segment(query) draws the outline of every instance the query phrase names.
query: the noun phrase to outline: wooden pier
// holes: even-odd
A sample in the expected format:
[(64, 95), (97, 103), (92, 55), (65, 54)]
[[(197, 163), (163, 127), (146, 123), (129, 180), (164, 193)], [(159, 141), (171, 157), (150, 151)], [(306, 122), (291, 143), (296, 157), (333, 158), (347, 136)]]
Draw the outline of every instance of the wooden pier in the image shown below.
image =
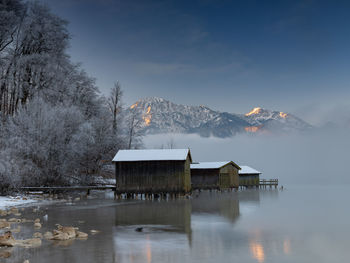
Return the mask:
[(270, 188), (275, 187), (273, 188), (277, 188), (278, 186), (278, 179), (253, 179), (251, 180), (241, 180), (239, 187), (239, 188), (243, 189), (252, 188), (260, 188), (265, 189), (269, 187)]
[[(161, 192), (151, 192), (147, 193), (135, 192), (129, 192), (119, 191), (116, 186), (110, 185), (101, 185), (97, 186), (64, 186), (42, 187), (20, 187), (21, 190), (28, 193), (40, 191), (40, 192), (52, 194), (63, 193), (73, 191), (79, 191), (83, 192), (85, 191), (88, 196), (91, 190), (99, 190), (103, 191), (108, 190), (113, 190), (115, 198), (119, 199), (128, 198), (134, 199), (138, 199), (138, 196), (147, 200), (150, 199), (159, 199), (157, 198), (164, 199), (171, 198), (171, 199), (180, 197), (184, 196), (185, 197), (191, 195), (191, 193), (183, 193)], [(240, 185), (240, 188), (260, 188), (264, 189), (268, 188), (278, 188), (278, 179), (260, 179), (258, 184)]]
[(86, 191), (88, 196), (89, 195), (91, 190), (113, 190), (116, 194), (116, 187), (111, 185), (105, 185), (103, 186), (64, 186), (44, 187), (21, 187), (21, 190), (25, 192), (32, 192), (41, 191), (41, 192), (53, 194), (54, 193), (60, 193), (72, 191)]
[(24, 192), (29, 193), (39, 192), (42, 193), (55, 194), (64, 193), (74, 191), (86, 192), (87, 195), (89, 195), (91, 190), (99, 190), (103, 191), (108, 190), (112, 190), (114, 193), (114, 199), (138, 199), (142, 200), (167, 199), (188, 198), (190, 195), (190, 193), (168, 192), (150, 192), (146, 193), (138, 192), (132, 192), (118, 191), (116, 186), (110, 185), (101, 185), (99, 186), (64, 186), (42, 187), (23, 187), (19, 188)]
[(277, 188), (278, 186), (278, 179), (260, 179), (259, 182), (259, 188), (262, 188), (266, 189), (268, 187), (272, 188), (273, 187)]

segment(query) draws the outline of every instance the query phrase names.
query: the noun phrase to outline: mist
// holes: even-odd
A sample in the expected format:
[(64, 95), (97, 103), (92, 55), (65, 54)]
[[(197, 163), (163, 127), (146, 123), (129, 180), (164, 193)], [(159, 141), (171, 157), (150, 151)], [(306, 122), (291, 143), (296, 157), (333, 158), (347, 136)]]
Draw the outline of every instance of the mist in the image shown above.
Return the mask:
[(269, 135), (240, 135), (230, 138), (223, 139), (214, 137), (206, 138), (193, 134), (171, 134), (149, 135), (144, 138), (144, 148), (190, 148), (192, 155), (193, 161), (227, 161), (231, 160), (235, 162), (239, 165), (248, 165), (262, 172), (261, 178), (266, 179), (278, 178), (280, 181), (280, 185), (288, 186), (289, 185), (341, 185), (350, 183), (350, 173), (348, 167), (350, 160), (350, 142), (347, 131), (328, 132), (322, 131), (312, 133), (275, 136)]

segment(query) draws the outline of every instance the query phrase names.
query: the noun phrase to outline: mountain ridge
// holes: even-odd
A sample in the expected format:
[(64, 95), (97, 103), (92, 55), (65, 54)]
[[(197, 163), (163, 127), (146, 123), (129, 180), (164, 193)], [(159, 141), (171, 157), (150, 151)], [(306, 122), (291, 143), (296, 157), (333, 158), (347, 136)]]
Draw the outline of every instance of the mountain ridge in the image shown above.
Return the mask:
[(141, 124), (139, 129), (146, 134), (175, 133), (183, 133), (188, 134), (195, 133), (205, 137), (213, 136), (222, 138), (231, 137), (239, 133), (285, 133), (305, 131), (311, 129), (311, 125), (299, 118), (291, 114), (280, 111), (275, 111), (266, 109), (259, 107), (254, 108), (249, 112), (245, 114), (241, 114), (217, 111), (203, 105), (197, 106), (193, 106), (177, 104), (165, 99), (158, 97), (149, 97), (138, 100), (126, 110), (126, 114), (136, 114)]

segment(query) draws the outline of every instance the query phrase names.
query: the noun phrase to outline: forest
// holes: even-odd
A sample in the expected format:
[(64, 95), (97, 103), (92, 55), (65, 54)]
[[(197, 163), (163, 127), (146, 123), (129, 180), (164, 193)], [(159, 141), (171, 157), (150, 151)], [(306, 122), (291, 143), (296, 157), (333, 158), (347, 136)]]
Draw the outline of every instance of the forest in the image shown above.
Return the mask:
[(95, 175), (98, 175), (104, 163), (110, 161), (118, 149), (140, 147), (141, 137), (136, 131), (135, 116), (128, 117), (122, 115), (122, 90), (118, 81), (107, 96), (101, 95), (94, 79), (87, 74), (79, 63), (72, 62), (67, 52), (71, 36), (67, 29), (68, 22), (52, 13), (48, 7), (36, 1), (26, 2), (19, 0), (1, 0), (0, 5), (0, 193), (14, 191), (22, 186), (81, 185), (91, 183)]

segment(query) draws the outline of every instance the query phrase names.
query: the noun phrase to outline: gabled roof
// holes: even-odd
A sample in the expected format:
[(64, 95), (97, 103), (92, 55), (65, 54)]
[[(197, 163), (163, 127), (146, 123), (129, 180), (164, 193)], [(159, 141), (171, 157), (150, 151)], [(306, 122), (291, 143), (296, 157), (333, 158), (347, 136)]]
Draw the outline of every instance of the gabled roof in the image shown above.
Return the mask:
[(219, 162), (206, 162), (192, 163), (191, 165), (191, 169), (218, 169), (223, 167), (229, 164), (231, 164), (236, 167), (236, 168), (241, 169), (239, 166), (232, 161), (223, 161)]
[(262, 173), (248, 166), (241, 166), (241, 171), (240, 169), (239, 174), (260, 174)]
[(181, 161), (185, 161), (190, 154), (190, 161), (192, 162), (191, 154), (189, 149), (146, 149), (144, 150), (119, 150), (113, 159), (113, 162), (117, 162), (138, 161), (168, 161), (172, 160)]

